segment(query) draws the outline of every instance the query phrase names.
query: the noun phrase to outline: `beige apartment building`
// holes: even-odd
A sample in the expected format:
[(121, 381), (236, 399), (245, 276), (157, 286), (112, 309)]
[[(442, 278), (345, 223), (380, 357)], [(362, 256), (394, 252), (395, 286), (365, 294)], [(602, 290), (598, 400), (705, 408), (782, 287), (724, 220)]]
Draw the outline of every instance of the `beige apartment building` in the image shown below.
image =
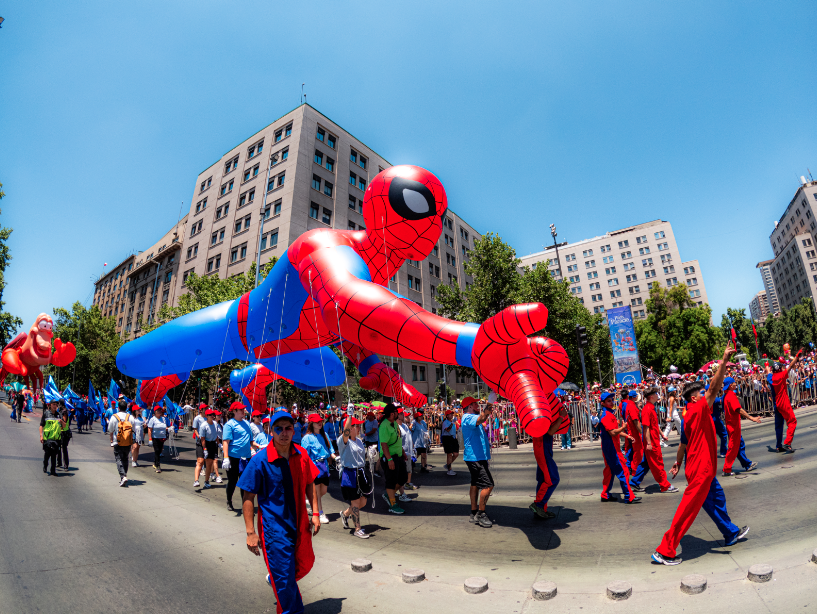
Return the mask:
[(147, 249), (129, 256), (96, 282), (93, 304), (99, 305), (103, 315), (114, 317), (118, 334), (125, 339), (138, 337), (141, 333), (141, 326), (150, 322), (163, 303), (175, 304), (176, 288), (175, 278), (178, 274), (180, 259), (179, 255), (187, 219), (186, 215), (166, 233), (161, 239)]
[(756, 266), (760, 271), (766, 295), (766, 301), (770, 315), (777, 315), (780, 311), (780, 307), (770, 266), (774, 263), (774, 259), (759, 262)]
[(757, 324), (762, 324), (768, 316), (769, 312), (766, 291), (764, 290), (755, 295), (749, 305), (751, 317)]
[(556, 278), (570, 281), (570, 291), (593, 313), (606, 314), (607, 309), (629, 305), (632, 309), (633, 317), (637, 319), (646, 317), (646, 303), (651, 285), (657, 282), (666, 288), (682, 284), (687, 286), (691, 297), (698, 306), (708, 302), (702, 271), (697, 260), (682, 261), (670, 222), (661, 219), (605, 233), (605, 235), (558, 246), (558, 250), (552, 246), (542, 251), (521, 258), (522, 266), (534, 267), (549, 261), (549, 269)]
[(808, 181), (803, 177), (799, 187), (770, 236), (770, 241), (775, 257), (768, 265), (780, 309), (790, 309), (806, 297), (813, 299), (817, 294), (817, 254), (815, 246), (817, 239), (817, 222), (815, 222), (815, 205), (817, 205), (817, 181)]
[[(392, 165), (387, 160), (308, 104), (302, 104), (229, 150), (196, 178), (178, 263), (180, 272), (169, 301), (185, 293), (185, 280), (191, 272), (225, 278), (246, 272), (257, 257), (260, 242), (260, 264), (282, 255), (292, 243), (306, 231), (318, 228), (357, 230), (365, 228), (362, 205), (365, 189), (376, 174)], [(480, 234), (449, 208), (440, 240), (430, 257), (421, 262), (408, 261), (400, 268), (390, 287), (430, 311), (437, 313), (436, 289), (440, 283), (455, 283), (464, 289), (472, 280), (464, 273), (464, 261)], [(442, 375), (440, 365), (383, 357), (383, 361), (395, 367), (407, 381), (429, 397)], [(459, 393), (476, 390), (476, 383), (460, 380), (452, 369), (448, 374), (448, 385)]]

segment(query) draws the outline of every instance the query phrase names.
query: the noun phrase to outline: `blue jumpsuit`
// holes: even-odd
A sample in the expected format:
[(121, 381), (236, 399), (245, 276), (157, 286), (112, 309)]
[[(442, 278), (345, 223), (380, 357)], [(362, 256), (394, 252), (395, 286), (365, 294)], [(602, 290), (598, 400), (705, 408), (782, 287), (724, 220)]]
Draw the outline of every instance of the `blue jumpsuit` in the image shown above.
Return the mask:
[(535, 504), (546, 511), (547, 510), (548, 502), (553, 492), (558, 485), (560, 480), (558, 469), (553, 457), (553, 437), (546, 434), (544, 437), (533, 437), (533, 444), (535, 457), (537, 464), (537, 488), (535, 496)]
[(257, 532), (272, 586), (276, 594), (278, 614), (299, 614), (304, 612), (304, 606), (297, 584), (311, 569), (315, 559), (312, 547), (311, 523), (306, 510), (305, 495), (307, 486), (312, 483), (318, 474), (318, 470), (304, 449), (293, 443), (288, 460), (279, 456), (274, 446), (270, 445), (252, 457), (240, 477), (238, 487), (245, 491), (257, 495), (258, 507)]
[(597, 418), (592, 419), (593, 423), (597, 421), (601, 426), (601, 447), (605, 462), (603, 488), (600, 499), (606, 500), (610, 498), (610, 494), (615, 478), (619, 480), (625, 499), (632, 500), (636, 497), (629, 484), (630, 476), (626, 460), (620, 449), (619, 436), (612, 437), (608, 431), (618, 429), (618, 423), (613, 413), (605, 408), (602, 408), (601, 412)]
[(714, 423), (716, 433), (720, 441), (720, 447), (719, 456), (725, 456), (728, 449), (728, 436), (726, 427), (723, 418), (724, 411), (723, 396), (715, 398), (712, 408), (712, 416)]

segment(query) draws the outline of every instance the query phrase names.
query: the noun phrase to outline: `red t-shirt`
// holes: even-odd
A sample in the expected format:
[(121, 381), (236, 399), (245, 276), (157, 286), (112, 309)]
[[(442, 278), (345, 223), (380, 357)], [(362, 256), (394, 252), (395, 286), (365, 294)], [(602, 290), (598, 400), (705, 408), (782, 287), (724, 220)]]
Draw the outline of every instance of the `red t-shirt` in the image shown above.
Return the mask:
[(732, 390), (728, 390), (724, 397), (725, 423), (730, 426), (739, 428), (741, 423), (741, 415), (739, 410), (741, 405), (736, 395)]
[(774, 397), (775, 403), (778, 408), (791, 409), (791, 406), (787, 387), (788, 369), (772, 374), (772, 385), (774, 389)]
[(716, 449), (717, 451), (716, 433), (710, 407), (705, 398), (698, 401), (687, 404), (684, 420), (684, 433), (687, 445), (686, 452), (686, 473), (689, 480), (696, 478), (715, 477), (717, 470)]
[(651, 403), (647, 402), (642, 410), (641, 419), (643, 427), (649, 430), (652, 447), (660, 446), (660, 431), (657, 412), (655, 406)]
[(634, 402), (627, 400), (624, 404), (623, 418), (626, 422), (628, 427), (628, 431), (630, 435), (640, 441), (641, 437), (641, 432), (638, 426), (638, 422), (640, 419), (639, 411), (637, 406)]

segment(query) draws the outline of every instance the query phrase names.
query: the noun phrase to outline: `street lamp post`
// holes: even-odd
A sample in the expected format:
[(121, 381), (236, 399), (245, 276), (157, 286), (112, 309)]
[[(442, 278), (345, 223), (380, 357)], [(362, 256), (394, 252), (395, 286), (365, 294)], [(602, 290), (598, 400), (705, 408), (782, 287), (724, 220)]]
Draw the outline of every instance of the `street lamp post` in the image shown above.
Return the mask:
[(600, 360), (601, 359), (597, 358), (597, 364), (599, 375), (599, 381), (600, 387), (602, 384), (602, 378), (600, 366)]
[(558, 251), (558, 245), (556, 240), (557, 234), (555, 224), (550, 224), (550, 229), (552, 237), (553, 237), (554, 245), (556, 252), (557, 268), (559, 277), (562, 278), (561, 268)]

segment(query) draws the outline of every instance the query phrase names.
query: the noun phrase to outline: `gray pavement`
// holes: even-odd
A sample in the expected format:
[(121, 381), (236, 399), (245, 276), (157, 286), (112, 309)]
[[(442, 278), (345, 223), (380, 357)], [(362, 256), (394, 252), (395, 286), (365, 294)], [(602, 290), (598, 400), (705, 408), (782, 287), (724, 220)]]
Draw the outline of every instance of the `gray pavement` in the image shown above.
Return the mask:
[[(362, 612), (403, 612), (419, 608), (456, 612), (614, 611), (714, 611), (770, 612), (817, 609), (817, 565), (808, 561), (817, 544), (817, 490), (812, 477), (817, 467), (817, 411), (799, 410), (794, 455), (769, 453), (774, 434), (772, 421), (744, 427), (748, 455), (761, 464), (758, 471), (737, 478), (721, 478), (731, 516), (737, 524), (752, 526), (747, 540), (725, 549), (713, 524), (703, 512), (681, 544), (683, 564), (672, 568), (650, 564), (649, 558), (668, 526), (681, 495), (661, 493), (648, 475), (643, 502), (637, 505), (599, 503), (603, 462), (597, 445), (555, 453), (562, 480), (551, 501), (556, 520), (534, 521), (528, 509), (535, 485), (535, 464), (530, 446), (497, 452), (492, 466), (497, 485), (488, 513), (498, 523), (490, 530), (468, 524), (468, 475), (461, 458), (455, 463), (456, 477), (445, 476), (441, 451), (428, 456), (436, 470), (414, 478), (421, 487), (401, 518), (388, 514), (381, 498), (382, 481), (376, 481), (374, 510), (368, 506), (361, 519), (373, 538), (361, 541), (343, 530), (337, 515), (344, 506), (335, 480), (323, 505), (331, 521), (315, 539), (316, 565), (300, 585), (309, 613)], [(54, 478), (43, 474), (36, 422), (11, 423), (7, 405), (0, 405), (0, 612), (186, 612), (208, 610), (227, 612), (275, 612), (274, 596), (264, 581), (263, 561), (246, 551), (242, 518), (226, 510), (223, 484), (207, 491), (192, 488), (193, 440), (184, 438), (181, 462), (164, 462), (162, 475), (151, 470), (152, 452), (141, 455), (142, 468), (130, 468), (131, 486), (120, 488), (111, 450), (98, 425), (92, 434), (75, 434), (70, 446), (71, 470)], [(709, 588), (698, 596), (679, 591), (680, 578), (693, 573), (706, 575)], [(775, 569), (773, 581), (759, 585), (745, 580), (749, 565), (769, 562)], [(606, 584), (621, 579), (633, 584), (633, 596), (623, 603), (606, 599)], [(542, 579), (556, 582), (559, 594), (551, 601), (533, 601), (529, 587)], [(466, 595), (462, 582), (472, 575), (489, 579), (489, 591), (479, 595)], [(404, 584), (399, 577), (405, 568), (423, 568), (427, 580), (418, 584)], [(361, 575), (351, 571), (350, 560), (361, 557), (373, 560), (373, 570)], [(671, 466), (678, 440), (675, 434), (664, 452), (665, 466)], [(683, 474), (674, 483), (684, 488)]]

